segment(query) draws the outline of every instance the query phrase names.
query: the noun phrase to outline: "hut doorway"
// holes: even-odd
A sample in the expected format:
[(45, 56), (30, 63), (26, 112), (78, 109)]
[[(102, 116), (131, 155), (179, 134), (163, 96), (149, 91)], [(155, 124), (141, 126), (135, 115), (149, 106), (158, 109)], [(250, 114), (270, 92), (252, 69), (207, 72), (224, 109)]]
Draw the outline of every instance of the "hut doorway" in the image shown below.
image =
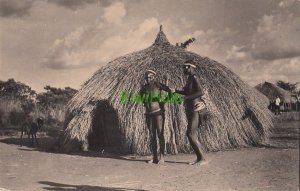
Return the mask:
[(89, 150), (96, 151), (103, 151), (114, 152), (119, 152), (121, 148), (122, 133), (121, 132), (119, 126), (119, 121), (117, 113), (113, 107), (106, 101), (104, 102), (98, 103), (94, 112), (92, 126), (92, 130), (88, 137), (89, 146)]

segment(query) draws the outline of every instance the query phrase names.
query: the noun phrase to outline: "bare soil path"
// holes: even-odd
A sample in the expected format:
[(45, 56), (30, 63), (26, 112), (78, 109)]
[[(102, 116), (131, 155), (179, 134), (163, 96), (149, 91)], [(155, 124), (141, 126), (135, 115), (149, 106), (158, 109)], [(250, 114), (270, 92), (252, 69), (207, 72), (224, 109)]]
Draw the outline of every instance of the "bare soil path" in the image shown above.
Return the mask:
[(166, 156), (166, 163), (162, 165), (147, 164), (148, 157), (121, 156), (97, 153), (79, 153), (72, 155), (51, 153), (47, 152), (47, 148), (53, 139), (45, 137), (40, 139), (41, 146), (36, 149), (24, 146), (19, 148), (18, 143), (18, 137), (14, 136), (3, 136), (0, 140), (0, 190), (26, 190), (30, 191), (37, 190), (86, 190), (97, 191), (105, 190), (109, 191), (138, 190), (182, 190), (186, 191), (193, 190), (223, 190), (227, 191), (236, 190), (276, 190), (281, 191), (292, 190), (290, 191), (299, 190), (299, 121), (278, 123), (271, 140), (271, 147), (257, 148), (249, 148), (220, 152), (208, 153), (207, 156), (209, 163), (202, 166), (190, 166), (185, 163), (193, 160), (195, 156), (191, 154), (170, 155)]

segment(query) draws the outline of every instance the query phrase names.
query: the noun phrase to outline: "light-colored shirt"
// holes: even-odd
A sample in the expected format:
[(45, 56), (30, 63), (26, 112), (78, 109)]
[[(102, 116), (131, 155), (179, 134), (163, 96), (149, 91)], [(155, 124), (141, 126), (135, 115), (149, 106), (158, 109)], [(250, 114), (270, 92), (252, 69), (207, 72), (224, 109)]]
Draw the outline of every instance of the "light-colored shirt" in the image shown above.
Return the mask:
[(276, 98), (275, 103), (278, 107), (280, 104), (280, 100), (281, 102), (280, 98)]

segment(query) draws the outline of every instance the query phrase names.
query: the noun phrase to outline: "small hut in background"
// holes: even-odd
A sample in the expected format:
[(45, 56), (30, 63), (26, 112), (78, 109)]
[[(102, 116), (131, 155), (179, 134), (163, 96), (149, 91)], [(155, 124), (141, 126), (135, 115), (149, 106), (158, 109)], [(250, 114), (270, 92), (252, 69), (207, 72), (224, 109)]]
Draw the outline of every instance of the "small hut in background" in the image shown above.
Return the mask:
[(269, 82), (265, 82), (258, 85), (254, 87), (263, 94), (268, 97), (270, 103), (269, 108), (273, 111), (275, 103), (275, 100), (277, 96), (280, 98), (281, 102), (281, 110), (286, 111), (297, 110), (295, 111), (299, 110), (297, 107), (297, 101), (296, 97), (293, 97), (291, 93), (281, 88), (276, 85)]
[[(221, 64), (209, 58), (200, 56), (180, 47), (171, 44), (161, 28), (153, 44), (146, 49), (117, 58), (99, 69), (82, 87), (68, 104), (69, 114), (64, 132), (60, 139), (60, 149), (64, 151), (72, 151), (80, 149), (107, 149), (112, 148), (116, 151), (126, 151), (131, 153), (142, 154), (150, 153), (149, 143), (150, 139), (148, 130), (145, 123), (145, 110), (143, 105), (138, 103), (122, 103), (120, 97), (123, 91), (138, 92), (144, 81), (144, 72), (149, 69), (155, 70), (157, 74), (157, 80), (161, 82), (165, 81), (165, 75), (169, 75), (168, 85), (173, 88), (180, 88), (184, 86), (186, 78), (183, 74), (182, 65), (186, 60), (193, 60), (197, 66), (196, 73), (200, 80), (201, 86), (205, 93), (204, 98), (211, 117), (206, 119), (203, 126), (199, 127), (199, 140), (207, 151), (216, 151), (234, 148), (252, 146), (262, 144), (268, 139), (269, 131), (273, 124), (271, 112), (267, 109), (268, 101), (266, 97), (244, 82), (230, 70)], [(167, 153), (189, 152), (192, 150), (186, 136), (187, 121), (183, 105), (169, 103), (165, 104), (165, 145)]]

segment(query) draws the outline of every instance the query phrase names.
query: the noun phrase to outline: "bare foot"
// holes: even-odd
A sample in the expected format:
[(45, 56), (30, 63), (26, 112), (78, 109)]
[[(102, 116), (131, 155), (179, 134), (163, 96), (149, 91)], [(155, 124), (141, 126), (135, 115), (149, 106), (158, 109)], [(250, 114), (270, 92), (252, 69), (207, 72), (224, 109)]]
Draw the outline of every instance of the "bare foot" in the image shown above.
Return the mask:
[(153, 163), (153, 159), (152, 159), (148, 161), (146, 162), (148, 163)]
[(192, 162), (187, 163), (190, 165), (194, 165), (198, 163), (200, 163), (201, 160), (197, 160), (199, 159), (196, 160)]
[(157, 160), (152, 159), (146, 162), (149, 164), (154, 163), (154, 164), (158, 164), (158, 160)]
[(161, 158), (158, 162), (157, 164), (163, 164), (165, 162), (164, 159), (165, 158)]
[(198, 159), (194, 161), (189, 163), (189, 165), (197, 165), (198, 166), (208, 164), (208, 161), (206, 160), (198, 160)]

